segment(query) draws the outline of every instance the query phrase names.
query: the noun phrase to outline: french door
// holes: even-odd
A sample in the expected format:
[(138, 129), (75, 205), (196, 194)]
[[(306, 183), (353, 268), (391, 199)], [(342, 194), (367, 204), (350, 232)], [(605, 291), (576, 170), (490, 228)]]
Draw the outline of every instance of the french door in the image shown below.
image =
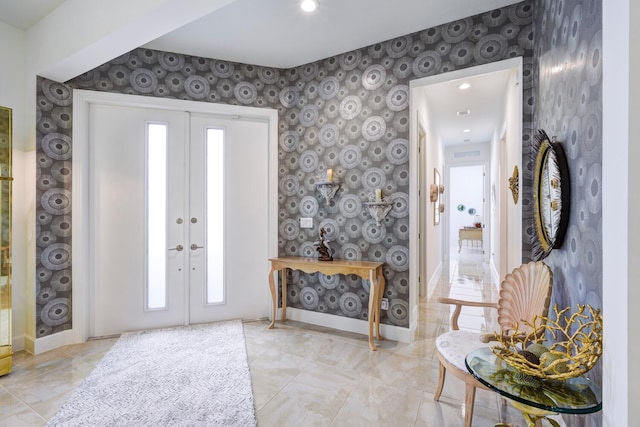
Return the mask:
[(237, 318), (266, 317), (268, 309), (264, 269), (268, 256), (268, 142), (268, 125), (265, 121), (228, 118), (188, 112), (107, 104), (91, 104), (89, 111), (89, 199), (90, 297), (92, 308), (89, 318), (89, 336), (101, 336), (136, 330)]

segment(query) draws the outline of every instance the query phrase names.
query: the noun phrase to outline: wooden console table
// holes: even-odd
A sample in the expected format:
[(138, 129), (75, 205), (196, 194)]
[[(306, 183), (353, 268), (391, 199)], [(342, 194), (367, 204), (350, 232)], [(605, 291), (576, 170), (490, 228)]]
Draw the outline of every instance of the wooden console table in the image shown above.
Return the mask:
[(353, 274), (371, 282), (368, 305), (369, 346), (373, 351), (377, 350), (374, 341), (374, 329), (378, 340), (383, 339), (380, 332), (380, 318), (381, 304), (385, 283), (382, 268), (384, 263), (378, 262), (354, 261), (343, 260), (321, 261), (315, 258), (286, 256), (282, 257), (270, 258), (271, 268), (269, 274), (269, 284), (272, 301), (272, 320), (268, 329), (274, 328), (277, 310), (277, 298), (276, 285), (273, 272), (280, 271), (282, 279), (282, 321), (286, 321), (286, 310), (287, 292), (286, 269), (298, 270), (308, 273), (322, 273), (328, 275), (340, 274), (345, 275)]
[(480, 244), (480, 247), (483, 248), (483, 228), (459, 228), (459, 252), (460, 252), (463, 240), (471, 241), (472, 243), (477, 240)]

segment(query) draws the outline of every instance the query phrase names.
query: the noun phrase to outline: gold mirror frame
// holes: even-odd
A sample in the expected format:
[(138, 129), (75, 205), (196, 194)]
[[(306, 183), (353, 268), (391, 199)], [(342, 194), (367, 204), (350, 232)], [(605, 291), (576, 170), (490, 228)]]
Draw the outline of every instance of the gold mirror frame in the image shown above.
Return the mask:
[(568, 225), (570, 198), (570, 184), (567, 160), (563, 149), (559, 142), (550, 139), (543, 130), (539, 130), (535, 139), (537, 148), (534, 175), (534, 200), (536, 233), (533, 244), (533, 256), (537, 261), (545, 258), (555, 248), (562, 246)]
[(11, 210), (12, 202), (11, 198), (12, 184), (12, 112), (11, 108), (0, 107), (0, 376), (7, 374), (12, 370), (12, 327), (11, 322), (12, 318), (11, 293)]

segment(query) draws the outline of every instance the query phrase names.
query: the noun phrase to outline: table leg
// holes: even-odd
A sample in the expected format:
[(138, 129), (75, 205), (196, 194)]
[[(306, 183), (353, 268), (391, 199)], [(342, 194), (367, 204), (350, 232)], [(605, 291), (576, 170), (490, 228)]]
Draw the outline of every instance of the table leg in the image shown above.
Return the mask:
[(378, 296), (377, 307), (376, 328), (377, 326), (376, 335), (378, 340), (384, 339), (380, 332), (381, 312), (381, 307), (382, 299), (384, 296), (384, 292), (386, 283), (383, 274), (383, 270), (380, 266), (377, 273), (378, 286), (377, 284), (378, 291), (377, 292)]
[(272, 319), (270, 324), (268, 328), (273, 329), (275, 325), (276, 316), (277, 310), (277, 300), (276, 289), (274, 279), (274, 270), (273, 265), (270, 270), (268, 280), (269, 286), (272, 302)]
[(281, 271), (282, 281), (282, 322), (286, 321), (286, 317), (287, 297), (287, 268), (285, 267), (280, 270)]
[(368, 336), (370, 349), (375, 352), (377, 349), (375, 345), (373, 337), (374, 329), (374, 324), (379, 315), (379, 307), (376, 307), (376, 303), (378, 302), (377, 281), (378, 279), (374, 280), (374, 270), (370, 270), (369, 274), (370, 288), (369, 296), (368, 313)]
[(539, 409), (510, 400), (511, 405), (522, 412), (524, 418), (527, 423), (527, 427), (534, 427), (538, 425), (538, 421), (544, 420), (551, 424), (554, 427), (560, 427), (560, 424), (553, 419), (547, 417), (550, 415), (554, 415), (554, 412), (547, 411)]

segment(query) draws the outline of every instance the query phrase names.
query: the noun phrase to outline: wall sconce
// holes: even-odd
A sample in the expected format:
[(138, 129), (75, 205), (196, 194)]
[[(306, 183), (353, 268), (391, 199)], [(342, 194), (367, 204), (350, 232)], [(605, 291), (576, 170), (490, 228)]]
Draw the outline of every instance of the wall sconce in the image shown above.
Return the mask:
[(325, 200), (328, 205), (337, 193), (340, 187), (340, 183), (334, 182), (333, 175), (333, 169), (327, 169), (326, 176), (322, 176), (318, 177), (318, 181), (316, 183), (316, 188), (321, 195)]
[(372, 218), (376, 220), (376, 225), (380, 226), (382, 222), (390, 211), (393, 205), (391, 202), (384, 202), (381, 189), (376, 189), (375, 196), (372, 194), (369, 195), (369, 201), (364, 203), (364, 205), (367, 209)]
[(434, 184), (431, 184), (430, 187), (430, 201), (433, 202), (437, 202), (438, 198), (439, 189), (438, 185)]
[(516, 166), (515, 164), (512, 176), (508, 179), (509, 185), (509, 187), (512, 193), (513, 201), (514, 199), (514, 204), (518, 204), (519, 194), (519, 172), (517, 164)]

